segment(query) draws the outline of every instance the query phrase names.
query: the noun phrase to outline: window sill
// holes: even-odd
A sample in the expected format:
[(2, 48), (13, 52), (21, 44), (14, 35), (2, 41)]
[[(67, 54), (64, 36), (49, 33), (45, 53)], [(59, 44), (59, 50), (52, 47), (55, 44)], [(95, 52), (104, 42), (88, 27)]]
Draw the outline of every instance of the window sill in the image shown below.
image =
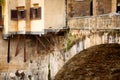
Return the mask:
[(43, 20), (39, 18), (31, 18), (33, 19), (29, 19), (32, 20)]

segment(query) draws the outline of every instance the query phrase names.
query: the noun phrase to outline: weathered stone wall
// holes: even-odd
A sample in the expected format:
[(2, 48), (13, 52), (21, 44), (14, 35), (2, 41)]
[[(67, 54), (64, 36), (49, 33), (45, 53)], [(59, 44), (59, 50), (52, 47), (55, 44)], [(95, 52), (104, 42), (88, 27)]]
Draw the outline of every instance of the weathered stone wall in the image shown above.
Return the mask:
[(65, 63), (75, 55), (79, 53), (81, 51), (90, 47), (101, 44), (112, 43), (120, 43), (120, 38), (118, 33), (114, 33), (114, 29), (112, 33), (114, 34), (110, 34), (110, 31), (106, 32), (104, 31), (100, 32), (102, 31), (82, 30), (71, 30), (69, 34), (72, 36), (76, 35), (76, 37), (83, 36), (85, 36), (85, 38), (78, 41), (76, 41), (76, 43), (69, 49), (65, 51), (61, 50), (55, 48), (55, 49), (54, 53), (50, 55), (50, 63), (51, 79), (53, 80), (55, 75), (56, 75), (56, 74), (62, 67)]
[(68, 10), (67, 9), (68, 17), (73, 17), (86, 16), (90, 15), (90, 0), (76, 1), (78, 0), (68, 0), (67, 8)]
[(107, 14), (111, 12), (112, 8), (112, 0), (93, 0), (93, 11), (94, 9), (93, 13), (94, 15)]
[[(0, 46), (1, 44), (0, 53), (0, 80), (16, 80), (20, 78), (24, 78), (26, 80), (30, 80), (31, 77), (31, 80), (49, 80), (49, 79), (53, 80), (55, 75), (57, 74), (57, 73), (62, 67), (65, 63), (75, 55), (84, 49), (86, 49), (89, 47), (100, 44), (109, 43), (120, 43), (120, 39), (119, 35), (116, 34), (118, 33), (111, 35), (106, 32), (93, 31), (89, 30), (71, 30), (70, 33), (71, 37), (72, 35), (76, 35), (77, 37), (81, 36), (85, 36), (84, 39), (82, 39), (78, 41), (69, 49), (65, 51), (64, 49), (63, 51), (61, 47), (66, 44), (65, 41), (66, 41), (65, 37), (55, 37), (55, 42), (57, 43), (53, 46), (49, 46), (45, 39), (44, 40), (43, 42), (46, 46), (47, 44), (47, 50), (44, 50), (43, 46), (40, 43), (39, 46), (39, 51), (40, 51), (37, 55), (36, 50), (35, 39), (33, 36), (32, 39), (28, 38), (26, 38), (27, 54), (27, 62), (24, 62), (23, 55), (24, 54), (23, 47), (23, 38), (21, 41), (19, 49), (19, 54), (15, 57), (16, 46), (17, 42), (17, 38), (14, 36), (11, 40), (11, 52), (10, 50), (11, 56), (10, 63), (7, 63), (6, 58), (7, 60), (7, 40), (3, 40), (1, 36), (0, 41)], [(52, 47), (53, 49), (53, 51), (51, 52), (48, 51), (48, 47)], [(18, 70), (17, 76), (15, 73), (17, 72), (17, 71)], [(60, 46), (58, 45), (61, 44)], [(20, 76), (23, 75), (25, 76)], [(45, 53), (46, 52), (48, 53)]]
[(82, 17), (72, 18), (68, 20), (68, 26), (72, 29), (120, 29), (120, 22), (119, 24), (120, 19), (120, 15), (118, 14), (111, 13), (111, 14), (102, 15), (96, 16), (86, 17)]
[[(96, 15), (107, 14), (113, 12), (115, 12), (116, 7), (117, 6), (113, 4), (115, 4), (114, 0), (112, 3), (112, 0), (93, 0), (94, 1), (91, 0), (84, 0), (79, 1), (75, 0), (68, 0), (67, 9), (68, 17), (76, 17), (85, 16)], [(92, 4), (91, 3), (91, 2), (92, 1)]]
[[(23, 77), (26, 80), (30, 80), (30, 76), (32, 80), (49, 80), (49, 79), (53, 80), (58, 71), (60, 70), (65, 63), (75, 55), (81, 51), (95, 45), (107, 43), (120, 43), (120, 38), (118, 34), (119, 33), (113, 34), (109, 34), (109, 32), (103, 32), (87, 30), (71, 30), (69, 34), (72, 35), (70, 36), (76, 35), (76, 37), (85, 36), (84, 39), (80, 39), (80, 40), (75, 42), (75, 43), (70, 49), (64, 50), (63, 51), (63, 47), (66, 45), (66, 41), (65, 37), (60, 37), (62, 36), (57, 37), (57, 35), (53, 41), (55, 41), (55, 45), (50, 46), (44, 38), (42, 41), (46, 45), (47, 50), (46, 51), (40, 43), (39, 46), (39, 52), (37, 55), (36, 51), (36, 47), (35, 38), (33, 35), (32, 38), (30, 38), (26, 37), (26, 41), (27, 57), (27, 62), (24, 62), (24, 51), (23, 47), (24, 43), (22, 38), (21, 41), (19, 49), (19, 53), (15, 58), (15, 54), (17, 43), (17, 38), (15, 35), (11, 40), (10, 57), (10, 63), (7, 63), (7, 40), (3, 40), (1, 36), (0, 39), (0, 53), (0, 80), (16, 80)], [(53, 51), (47, 51), (50, 49), (48, 49), (49, 47), (53, 48)], [(17, 72), (17, 71), (18, 70), (17, 76), (15, 73)], [(24, 75), (23, 74), (25, 75), (21, 77), (20, 75)], [(110, 32), (113, 33), (115, 32)]]
[[(25, 76), (24, 74), (24, 79), (27, 80), (31, 80), (27, 78), (29, 77), (27, 76), (31, 76), (34, 80), (39, 80), (37, 79), (44, 80), (48, 80), (48, 69), (49, 59), (48, 55), (41, 51), (38, 55), (36, 52), (36, 49), (35, 40), (29, 39), (24, 40), (26, 41), (26, 54), (27, 52), (26, 56), (27, 60), (28, 61), (24, 62), (24, 49), (23, 36), (21, 39), (19, 47), (19, 53), (15, 58), (15, 54), (17, 45), (17, 37), (13, 36), (15, 37), (11, 38), (10, 59), (10, 63), (7, 63), (7, 48), (8, 42), (7, 40), (3, 40), (2, 38), (2, 34), (0, 34), (1, 35), (0, 40), (0, 46), (1, 44), (0, 53), (0, 80), (19, 80), (17, 79), (21, 77), (16, 75), (15, 74), (17, 70), (21, 73), (22, 72), (24, 72)], [(10, 78), (12, 77), (16, 78), (14, 79)], [(43, 49), (41, 46), (40, 47)]]
[[(41, 39), (42, 43), (38, 43), (38, 48), (39, 52), (37, 54), (36, 47), (36, 37), (31, 35), (26, 35), (26, 41), (25, 39), (26, 45), (26, 57), (27, 61), (25, 63), (24, 60), (24, 39), (22, 35), (21, 36), (19, 48), (19, 52), (17, 56), (15, 56), (15, 55), (17, 44), (18, 39), (17, 36), (12, 36), (11, 39), (10, 44), (11, 42), (10, 49), (10, 63), (7, 63), (7, 56), (8, 40), (3, 40), (2, 37), (2, 32), (0, 32), (1, 37), (0, 38), (0, 71), (0, 80), (19, 80), (17, 79), (22, 78), (22, 76), (19, 76), (24, 74), (24, 76), (23, 78), (26, 80), (32, 80), (28, 78), (31, 77), (32, 79), (33, 80), (47, 80), (51, 78), (52, 80), (54, 77), (59, 68), (60, 69), (64, 63), (63, 59), (62, 61), (63, 56), (61, 54), (59, 49), (62, 49), (64, 44), (64, 37), (60, 36), (54, 36), (53, 41), (52, 39), (50, 44), (49, 41), (51, 40), (47, 36), (48, 40), (42, 37), (42, 39), (40, 36), (40, 41)], [(14, 74), (17, 72), (17, 70), (19, 75)], [(55, 45), (53, 44), (54, 40), (56, 44)], [(44, 44), (45, 46), (45, 47), (43, 46)]]

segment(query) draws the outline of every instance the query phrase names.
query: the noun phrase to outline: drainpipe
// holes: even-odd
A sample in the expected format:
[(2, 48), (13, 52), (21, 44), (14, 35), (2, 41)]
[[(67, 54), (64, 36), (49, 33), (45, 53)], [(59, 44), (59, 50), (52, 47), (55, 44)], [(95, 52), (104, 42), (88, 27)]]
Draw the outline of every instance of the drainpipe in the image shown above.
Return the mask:
[(24, 34), (24, 62), (26, 62), (26, 36)]
[(10, 35), (8, 38), (8, 48), (7, 59), (8, 64), (10, 61)]

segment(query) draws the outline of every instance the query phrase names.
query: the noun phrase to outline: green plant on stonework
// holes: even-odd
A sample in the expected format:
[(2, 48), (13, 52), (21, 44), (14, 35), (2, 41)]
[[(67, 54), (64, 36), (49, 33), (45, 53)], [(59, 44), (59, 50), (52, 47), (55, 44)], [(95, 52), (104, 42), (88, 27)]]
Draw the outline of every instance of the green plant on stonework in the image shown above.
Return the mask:
[(51, 75), (50, 64), (48, 64), (48, 80), (51, 80)]
[(67, 34), (66, 37), (66, 51), (68, 51), (70, 47), (71, 43), (71, 40), (69, 38), (69, 31), (67, 29), (66, 34)]
[(74, 36), (70, 36), (73, 38), (67, 38), (66, 40), (67, 46), (66, 47), (66, 51), (68, 51), (72, 45), (72, 44), (76, 39), (76, 35), (72, 35)]
[(73, 39), (76, 39), (76, 35), (73, 35)]
[(69, 33), (70, 32), (67, 32), (66, 39), (66, 52), (68, 50), (69, 42), (70, 41), (68, 37)]
[(50, 69), (50, 64), (48, 64), (48, 69)]
[(66, 47), (66, 51), (68, 51), (69, 50), (72, 43), (70, 39), (69, 38), (66, 40), (67, 46)]

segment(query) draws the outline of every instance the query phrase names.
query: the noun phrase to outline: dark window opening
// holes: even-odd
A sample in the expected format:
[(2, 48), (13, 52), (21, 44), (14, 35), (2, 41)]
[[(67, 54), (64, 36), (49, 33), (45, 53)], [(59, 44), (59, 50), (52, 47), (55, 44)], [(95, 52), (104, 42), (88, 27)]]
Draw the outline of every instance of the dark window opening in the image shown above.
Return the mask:
[(90, 14), (92, 17), (93, 13), (93, 1), (91, 1), (90, 4)]
[(4, 24), (2, 14), (2, 6), (0, 6), (0, 26), (2, 26)]
[(18, 11), (18, 19), (25, 19), (25, 13), (26, 15), (25, 10), (20, 10), (22, 11)]
[(30, 11), (30, 18), (33, 19), (41, 19), (41, 7), (37, 8), (31, 8)]
[(0, 6), (0, 20), (2, 20), (2, 6)]
[(117, 13), (119, 13), (120, 15), (120, 6), (117, 6)]
[(34, 9), (32, 8), (30, 8), (30, 18), (33, 19), (33, 13)]
[(17, 20), (18, 18), (18, 11), (16, 10), (11, 10), (11, 20)]
[(117, 0), (117, 4), (116, 11), (118, 13), (120, 13), (120, 0)]
[(34, 13), (35, 18), (38, 18), (38, 9), (34, 9), (35, 11), (35, 15)]

